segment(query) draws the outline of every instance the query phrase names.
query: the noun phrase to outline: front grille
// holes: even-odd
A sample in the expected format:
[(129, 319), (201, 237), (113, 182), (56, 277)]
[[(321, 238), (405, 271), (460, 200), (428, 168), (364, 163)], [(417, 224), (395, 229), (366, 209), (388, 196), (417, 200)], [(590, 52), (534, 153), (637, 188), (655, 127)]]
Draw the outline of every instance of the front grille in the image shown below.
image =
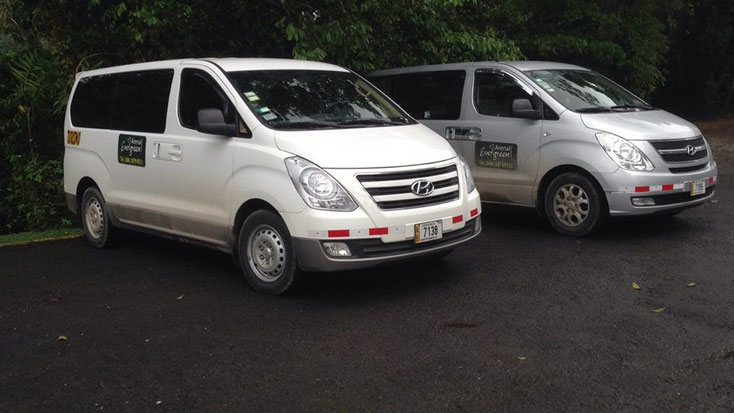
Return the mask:
[(475, 221), (479, 218), (475, 218), (466, 222), (463, 228), (453, 231), (444, 233), (441, 239), (417, 244), (412, 240), (384, 243), (380, 238), (357, 240), (345, 240), (353, 254), (352, 258), (370, 258), (387, 256), (415, 252), (448, 244), (471, 237), (474, 233)]
[[(423, 207), (451, 201), (459, 198), (459, 184), (457, 165), (453, 164), (444, 167), (395, 172), (372, 174), (361, 174), (356, 177), (379, 208), (384, 210)], [(411, 190), (412, 183), (421, 178), (432, 183), (434, 187), (433, 192), (426, 196), (415, 195)]]
[[(655, 141), (650, 141), (650, 143), (656, 150), (663, 160), (668, 163), (672, 163), (689, 162), (706, 158), (708, 154), (706, 146), (703, 137), (699, 136), (694, 138), (677, 140)], [(695, 153), (691, 156), (688, 152), (689, 146), (696, 149)]]
[(691, 196), (689, 192), (680, 192), (671, 194), (657, 195), (650, 197), (655, 200), (655, 204), (658, 206), (663, 205), (669, 205), (688, 202), (707, 197), (713, 193), (715, 186), (711, 186), (706, 189), (705, 194)]
[(669, 168), (670, 172), (675, 174), (691, 172), (703, 169), (705, 168), (707, 164), (705, 163), (703, 164), (685, 167), (673, 167)]

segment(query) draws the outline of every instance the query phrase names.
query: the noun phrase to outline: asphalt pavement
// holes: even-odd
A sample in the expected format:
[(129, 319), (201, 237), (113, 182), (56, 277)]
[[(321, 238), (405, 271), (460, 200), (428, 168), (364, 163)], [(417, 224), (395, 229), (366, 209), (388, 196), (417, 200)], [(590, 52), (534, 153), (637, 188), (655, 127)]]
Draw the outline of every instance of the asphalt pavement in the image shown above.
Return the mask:
[(672, 218), (654, 217), (614, 220), (601, 233), (582, 239), (559, 236), (527, 210), (484, 208), (482, 235), (438, 264), (416, 262), (363, 271), (305, 275), (294, 292), (282, 297), (261, 296), (250, 289), (226, 254), (130, 232), (115, 249), (94, 250), (82, 238), (0, 249), (0, 410), (5, 411), (172, 411), (433, 411), (437, 410), (584, 411), (696, 410), (731, 411), (734, 405), (734, 180), (728, 169), (734, 156), (723, 159), (716, 199)]

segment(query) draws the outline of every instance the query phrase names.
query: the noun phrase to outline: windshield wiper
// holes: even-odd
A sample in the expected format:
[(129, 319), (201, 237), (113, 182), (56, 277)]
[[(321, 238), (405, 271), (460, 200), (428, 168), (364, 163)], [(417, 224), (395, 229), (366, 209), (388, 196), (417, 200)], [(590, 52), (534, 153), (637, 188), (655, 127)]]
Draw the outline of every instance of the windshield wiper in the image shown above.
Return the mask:
[(575, 111), (579, 113), (595, 113), (610, 112), (613, 110), (609, 107), (599, 106), (601, 107), (588, 107), (576, 109)]
[(652, 106), (648, 105), (618, 105), (616, 106), (611, 106), (610, 109), (613, 110), (631, 110), (635, 109), (646, 110), (650, 110), (654, 109)]
[(289, 122), (278, 122), (270, 123), (270, 126), (280, 129), (311, 129), (326, 128), (339, 129), (341, 125), (334, 123), (329, 122), (307, 121)]
[(383, 119), (374, 119), (357, 119), (339, 122), (338, 121), (338, 125), (346, 126), (349, 125), (387, 125), (385, 126), (392, 125), (406, 125), (406, 123), (404, 122), (395, 121)]

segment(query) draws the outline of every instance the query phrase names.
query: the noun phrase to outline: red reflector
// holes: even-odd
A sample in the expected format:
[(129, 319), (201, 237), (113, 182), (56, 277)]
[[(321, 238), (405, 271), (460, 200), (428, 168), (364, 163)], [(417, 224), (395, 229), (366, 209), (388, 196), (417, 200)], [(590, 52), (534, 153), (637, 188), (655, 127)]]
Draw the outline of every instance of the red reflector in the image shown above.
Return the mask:
[(462, 222), (464, 216), (460, 215), (452, 218), (452, 222), (455, 224), (456, 223)]
[(470, 211), (470, 216), (473, 217), (477, 215), (478, 215), (478, 209), (474, 209)]
[(710, 177), (709, 179), (709, 183), (713, 183), (715, 178), (714, 177)]
[(382, 228), (373, 228), (369, 229), (369, 234), (370, 236), (379, 235), (387, 235), (388, 233), (388, 228), (386, 227)]
[(351, 232), (347, 229), (348, 230), (329, 230), (328, 233), (328, 237), (332, 238), (333, 237), (349, 237), (350, 233)]
[(649, 192), (649, 186), (637, 186), (639, 187), (635, 187), (635, 192)]
[(670, 184), (666, 185), (663, 185), (662, 188), (663, 191), (667, 191), (672, 190), (674, 189), (674, 185)]

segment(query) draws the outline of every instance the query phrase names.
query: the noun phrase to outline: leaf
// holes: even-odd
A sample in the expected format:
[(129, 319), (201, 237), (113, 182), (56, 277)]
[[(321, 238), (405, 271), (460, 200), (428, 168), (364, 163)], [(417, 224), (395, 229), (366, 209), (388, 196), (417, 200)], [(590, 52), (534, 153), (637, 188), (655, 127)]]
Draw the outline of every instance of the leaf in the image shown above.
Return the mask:
[(639, 290), (642, 288), (635, 282), (632, 283), (632, 288), (635, 290)]
[(525, 361), (526, 359), (526, 357), (524, 356), (520, 356), (516, 358), (520, 361)]
[(183, 299), (184, 295), (183, 294), (177, 297), (176, 296), (176, 300), (180, 300)]
[(653, 313), (662, 313), (665, 309), (665, 307), (660, 307), (662, 308), (658, 308), (651, 310)]
[(689, 282), (687, 285), (687, 287), (692, 288), (697, 286), (698, 285), (694, 282)]
[(67, 336), (63, 335), (59, 335), (57, 339), (57, 341), (65, 341), (67, 340)]

